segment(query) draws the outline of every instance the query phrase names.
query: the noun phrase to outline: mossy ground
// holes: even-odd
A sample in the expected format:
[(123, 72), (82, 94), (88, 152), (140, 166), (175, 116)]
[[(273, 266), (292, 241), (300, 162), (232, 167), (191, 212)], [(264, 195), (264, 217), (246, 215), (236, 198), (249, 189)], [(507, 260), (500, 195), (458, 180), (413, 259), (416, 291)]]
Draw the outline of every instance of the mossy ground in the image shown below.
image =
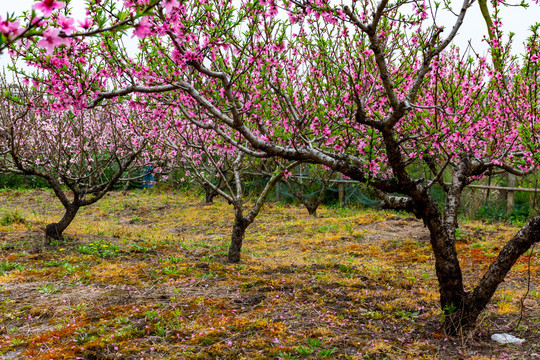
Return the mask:
[[(82, 210), (66, 232), (65, 241), (44, 247), (43, 230), (47, 223), (60, 219), (62, 209), (50, 191), (4, 191), (0, 196), (0, 358), (25, 359), (452, 359), (536, 359), (540, 353), (540, 301), (538, 248), (534, 251), (529, 265), (530, 252), (521, 258), (497, 292), (475, 331), (454, 339), (446, 338), (442, 331), (437, 286), (427, 232), (420, 221), (405, 215), (370, 210), (321, 208), (317, 219), (298, 207), (269, 203), (247, 232), (241, 264), (229, 264), (224, 261), (233, 220), (232, 208), (223, 200), (206, 206), (200, 196), (171, 191), (152, 190), (111, 194), (96, 204)], [(502, 224), (487, 225), (477, 222), (467, 222), (460, 228), (458, 247), (466, 280), (472, 286), (516, 229)], [(495, 344), (489, 338), (493, 332), (509, 332), (528, 340), (521, 346)], [(531, 279), (528, 297), (521, 301), (527, 290), (529, 272)]]

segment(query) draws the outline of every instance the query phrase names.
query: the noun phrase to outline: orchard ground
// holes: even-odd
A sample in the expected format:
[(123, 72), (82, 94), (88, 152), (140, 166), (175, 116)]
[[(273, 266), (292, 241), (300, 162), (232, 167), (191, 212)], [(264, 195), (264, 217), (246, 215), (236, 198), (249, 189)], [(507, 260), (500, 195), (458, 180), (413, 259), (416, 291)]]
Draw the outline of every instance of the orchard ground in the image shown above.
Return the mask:
[[(372, 210), (322, 208), (314, 219), (303, 208), (269, 203), (247, 232), (241, 264), (229, 264), (225, 261), (233, 219), (233, 208), (221, 199), (212, 205), (204, 205), (202, 197), (169, 190), (158, 190), (112, 193), (101, 201), (81, 211), (66, 232), (65, 241), (43, 248), (43, 227), (61, 217), (62, 209), (52, 193), (45, 190), (24, 191), (11, 190), (0, 193), (0, 359), (426, 359), (540, 359), (540, 294), (538, 283), (540, 249), (536, 248), (522, 256), (498, 290), (474, 331), (455, 338), (447, 338), (441, 328), (441, 312), (428, 232), (420, 221), (407, 215)], [(466, 220), (458, 233), (458, 248), (466, 281), (478, 279), (503, 245), (518, 229), (502, 223), (486, 224)], [(527, 340), (523, 345), (501, 345), (490, 340), (491, 333), (507, 332)]]

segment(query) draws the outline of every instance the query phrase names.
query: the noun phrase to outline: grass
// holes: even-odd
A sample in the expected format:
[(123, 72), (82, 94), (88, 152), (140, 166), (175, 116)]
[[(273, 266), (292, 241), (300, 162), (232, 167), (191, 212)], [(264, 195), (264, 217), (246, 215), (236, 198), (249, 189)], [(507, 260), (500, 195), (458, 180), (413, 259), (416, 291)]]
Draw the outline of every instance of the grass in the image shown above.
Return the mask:
[[(233, 220), (232, 208), (225, 202), (217, 200), (214, 205), (206, 206), (201, 198), (158, 189), (153, 191), (135, 191), (127, 194), (113, 193), (98, 203), (82, 210), (65, 235), (65, 241), (38, 251), (43, 242), (42, 229), (61, 215), (61, 206), (53, 202), (48, 191), (18, 191), (16, 197), (8, 191), (0, 193), (3, 206), (18, 214), (25, 221), (0, 224), (0, 320), (4, 329), (0, 334), (0, 358), (16, 355), (25, 359), (116, 359), (457, 359), (529, 359), (540, 351), (537, 340), (540, 335), (540, 294), (534, 285), (525, 300), (524, 318), (515, 331), (521, 311), (521, 299), (527, 290), (528, 256), (522, 257), (499, 289), (475, 332), (456, 339), (447, 339), (440, 328), (441, 312), (438, 303), (438, 290), (428, 238), (422, 223), (402, 214), (368, 210), (320, 208), (318, 218), (310, 217), (305, 210), (289, 205), (268, 204), (261, 215), (247, 232), (241, 264), (229, 264), (224, 261)], [(486, 225), (469, 220), (460, 229), (458, 247), (466, 283), (471, 287), (516, 229), (503, 224)], [(519, 347), (496, 344), (489, 339), (492, 332), (510, 332), (528, 341)], [(539, 269), (537, 248), (532, 255), (531, 278), (536, 281)]]
[(98, 257), (105, 258), (111, 257), (118, 256), (119, 248), (117, 245), (107, 241), (98, 241), (100, 240), (86, 244), (79, 245), (76, 251), (82, 254), (89, 255), (94, 255)]
[(3, 274), (9, 272), (13, 270), (21, 270), (25, 267), (21, 264), (16, 262), (3, 261), (5, 262), (0, 262), (0, 274)]
[(4, 213), (0, 219), (0, 225), (3, 226), (8, 226), (12, 224), (17, 223), (23, 224), (26, 223), (26, 222), (22, 216), (20, 215), (18, 211), (9, 211)]

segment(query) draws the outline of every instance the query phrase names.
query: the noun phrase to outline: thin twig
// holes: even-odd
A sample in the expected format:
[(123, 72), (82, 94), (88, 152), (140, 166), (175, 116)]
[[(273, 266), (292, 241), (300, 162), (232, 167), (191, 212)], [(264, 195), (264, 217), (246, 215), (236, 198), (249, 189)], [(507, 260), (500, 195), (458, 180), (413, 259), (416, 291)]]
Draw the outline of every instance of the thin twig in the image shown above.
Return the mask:
[[(531, 259), (533, 255), (536, 243), (532, 243), (534, 244), (531, 247), (530, 254), (528, 260), (528, 272), (527, 285), (527, 289), (520, 301), (520, 316), (514, 328), (514, 330), (516, 330), (520, 324), (522, 319), (524, 319), (524, 307), (525, 309), (524, 303), (530, 291), (531, 273)], [(528, 328), (529, 332), (530, 330), (530, 325)]]

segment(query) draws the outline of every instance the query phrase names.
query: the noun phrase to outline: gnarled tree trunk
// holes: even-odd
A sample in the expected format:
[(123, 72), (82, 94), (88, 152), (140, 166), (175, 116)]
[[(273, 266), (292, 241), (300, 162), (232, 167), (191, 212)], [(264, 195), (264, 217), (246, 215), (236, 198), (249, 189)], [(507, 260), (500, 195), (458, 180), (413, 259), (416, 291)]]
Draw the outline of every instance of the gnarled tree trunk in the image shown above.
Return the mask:
[[(229, 197), (232, 204), (235, 210), (235, 222), (233, 226), (233, 230), (231, 236), (231, 241), (228, 254), (228, 261), (232, 263), (238, 263), (240, 259), (241, 250), (247, 227), (253, 223), (257, 215), (258, 215), (270, 192), (283, 176), (281, 172), (273, 174), (251, 209), (245, 217), (243, 214), (243, 201), (241, 197), (242, 193), (240, 185), (241, 184), (238, 170), (235, 168), (235, 174), (237, 186), (237, 194), (236, 198)], [(298, 165), (298, 163), (296, 162), (288, 166), (289, 170)]]
[[(447, 334), (452, 336), (459, 335), (464, 331), (473, 328), (479, 315), (485, 308), (494, 294), (497, 288), (520, 256), (530, 249), (533, 244), (540, 241), (540, 217), (533, 218), (506, 244), (472, 292), (466, 292), (463, 283), (463, 278), (455, 244), (455, 232), (457, 228), (457, 216), (460, 203), (461, 192), (467, 181), (467, 177), (472, 175), (470, 157), (463, 155), (453, 175), (453, 181), (447, 193), (447, 199), (444, 216), (440, 212), (436, 203), (424, 189), (425, 194), (413, 194), (417, 201), (412, 200), (413, 212), (423, 219), (430, 232), (430, 240), (434, 255), (436, 272), (439, 284), (440, 302), (444, 315), (444, 328)], [(421, 197), (427, 201), (420, 201)]]
[(66, 207), (65, 213), (62, 219), (57, 223), (53, 223), (46, 226), (45, 232), (46, 240), (50, 242), (52, 240), (62, 240), (62, 235), (64, 230), (68, 227), (75, 217), (79, 209), (80, 206), (72, 205)]
[(540, 242), (540, 215), (531, 219), (504, 247), (500, 252), (497, 258), (490, 266), (472, 293), (464, 294), (463, 292), (461, 305), (456, 308), (453, 312), (445, 312), (445, 320), (444, 325), (446, 332), (452, 335), (458, 335), (460, 331), (468, 329), (474, 326), (479, 315), (485, 308), (491, 299), (500, 283), (502, 283), (505, 277), (519, 258), (522, 255), (531, 248), (533, 244)]
[[(465, 331), (474, 327), (480, 313), (484, 310), (501, 282), (521, 255), (527, 251), (534, 243), (540, 241), (540, 217), (534, 218), (515, 235), (505, 246), (479, 282), (473, 292), (465, 292), (462, 273), (455, 244), (455, 232), (457, 228), (457, 218), (463, 189), (470, 182), (470, 177), (483, 170), (482, 164), (474, 163), (475, 159), (472, 154), (464, 152), (460, 155), (460, 159), (453, 172), (451, 185), (445, 189), (447, 195), (444, 213), (440, 212), (437, 203), (429, 193), (427, 187), (413, 181), (408, 177), (399, 158), (399, 154), (390, 152), (390, 159), (394, 161), (394, 169), (400, 182), (401, 190), (409, 197), (400, 197), (383, 195), (383, 206), (412, 212), (419, 218), (423, 220), (430, 233), (430, 241), (435, 260), (435, 268), (439, 284), (440, 302), (444, 315), (444, 321), (443, 325), (446, 333), (451, 336), (460, 335)], [(388, 135), (387, 146), (391, 150), (394, 140)]]

